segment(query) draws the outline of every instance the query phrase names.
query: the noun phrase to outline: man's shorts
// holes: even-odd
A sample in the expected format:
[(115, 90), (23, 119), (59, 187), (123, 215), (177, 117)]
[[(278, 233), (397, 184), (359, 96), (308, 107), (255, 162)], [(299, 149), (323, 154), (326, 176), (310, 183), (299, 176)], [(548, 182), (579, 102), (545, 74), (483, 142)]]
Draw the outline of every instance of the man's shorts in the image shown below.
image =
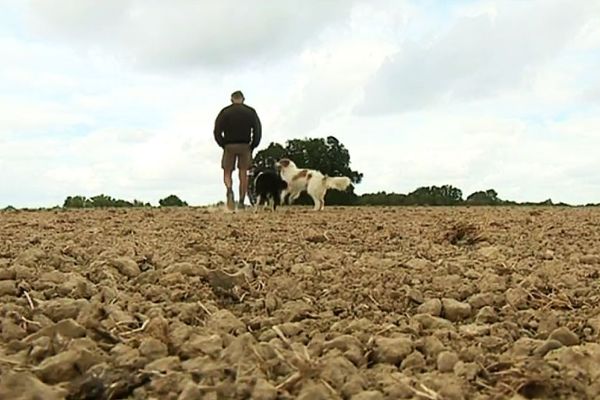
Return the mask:
[(250, 144), (240, 143), (236, 143), (234, 144), (229, 144), (225, 145), (222, 158), (222, 168), (226, 170), (235, 170), (236, 166), (236, 159), (237, 161), (237, 169), (249, 170), (252, 164), (252, 153), (251, 149)]

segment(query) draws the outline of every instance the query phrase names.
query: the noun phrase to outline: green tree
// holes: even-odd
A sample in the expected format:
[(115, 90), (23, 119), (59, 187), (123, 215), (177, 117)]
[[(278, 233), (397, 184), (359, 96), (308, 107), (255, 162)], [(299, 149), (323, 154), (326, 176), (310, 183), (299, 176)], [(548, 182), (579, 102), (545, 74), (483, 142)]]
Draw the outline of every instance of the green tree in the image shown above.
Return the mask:
[(473, 193), (467, 197), (466, 202), (467, 204), (476, 205), (494, 205), (502, 203), (502, 200), (499, 199), (497, 192), (493, 189), (489, 189), (485, 191), (478, 191)]
[(84, 208), (88, 206), (89, 206), (88, 200), (83, 196), (68, 196), (65, 200), (63, 204), (63, 208)]
[(186, 202), (181, 200), (178, 196), (174, 195), (170, 195), (165, 198), (160, 200), (159, 201), (160, 206), (165, 207), (180, 207), (189, 206)]
[(459, 189), (450, 185), (444, 185), (440, 187), (436, 186), (425, 187), (421, 187), (408, 194), (407, 204), (422, 205), (454, 205), (462, 203), (462, 191)]
[(287, 156), (287, 152), (285, 148), (279, 143), (271, 142), (267, 148), (259, 151), (254, 157), (253, 163), (256, 168), (261, 170), (266, 169), (274, 168), (275, 162)]
[[(359, 184), (363, 177), (362, 173), (352, 170), (350, 166), (351, 161), (349, 152), (341, 142), (332, 135), (326, 138), (309, 138), (288, 140), (284, 146), (278, 143), (272, 143), (265, 149), (258, 152), (255, 157), (255, 164), (259, 169), (266, 168), (272, 168), (275, 162), (284, 157), (291, 159), (300, 168), (316, 169), (329, 176), (348, 176), (354, 185)], [(328, 191), (325, 198), (326, 204), (335, 205), (344, 205), (355, 204), (358, 198), (354, 192), (354, 188), (352, 185), (347, 191), (343, 192), (332, 190)], [(304, 192), (296, 202), (300, 204), (312, 204), (312, 199)]]
[(118, 200), (103, 194), (102, 194), (91, 197), (89, 200), (90, 206), (96, 208), (120, 207), (131, 207), (132, 205), (131, 203), (124, 200)]

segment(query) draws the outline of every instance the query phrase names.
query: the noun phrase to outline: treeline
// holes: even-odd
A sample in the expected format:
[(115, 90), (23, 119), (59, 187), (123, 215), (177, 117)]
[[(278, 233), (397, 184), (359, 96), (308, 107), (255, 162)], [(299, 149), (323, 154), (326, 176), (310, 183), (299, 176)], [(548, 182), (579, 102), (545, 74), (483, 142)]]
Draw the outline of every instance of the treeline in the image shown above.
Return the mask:
[[(70, 196), (66, 198), (63, 204), (63, 208), (110, 208), (114, 207), (119, 208), (125, 207), (129, 208), (134, 207), (151, 207), (153, 206), (149, 203), (137, 200), (129, 201), (114, 198), (103, 194), (102, 194), (88, 198), (84, 196)], [(188, 204), (175, 195), (169, 195), (166, 198), (159, 200), (159, 205), (165, 207), (176, 207), (187, 206)]]
[[(542, 202), (530, 202), (520, 203), (508, 200), (504, 200), (498, 197), (498, 193), (493, 189), (475, 192), (464, 198), (461, 190), (450, 185), (444, 185), (442, 186), (435, 186), (421, 187), (407, 194), (391, 193), (381, 192), (365, 194), (356, 197), (355, 204), (359, 205), (382, 206), (443, 206), (466, 205), (478, 206), (523, 205), (567, 206), (570, 205), (563, 203), (553, 203), (551, 199), (546, 200)], [(588, 204), (589, 207), (594, 204)]]
[(439, 206), (462, 205), (499, 205), (515, 203), (506, 201), (499, 198), (497, 192), (492, 189), (476, 192), (463, 199), (463, 194), (462, 190), (451, 185), (444, 185), (442, 186), (433, 186), (421, 187), (407, 194), (381, 192), (365, 194), (357, 197), (356, 204), (363, 205), (404, 205), (411, 206), (418, 205)]
[[(352, 191), (342, 192), (331, 191), (325, 201), (329, 205), (362, 206), (572, 206), (565, 203), (555, 203), (550, 199), (540, 202), (516, 202), (499, 198), (497, 192), (493, 189), (482, 191), (477, 191), (464, 198), (462, 190), (451, 185), (434, 186), (420, 187), (407, 194), (381, 192), (356, 195)], [(89, 198), (81, 196), (67, 197), (62, 208), (91, 208), (114, 207), (152, 207), (150, 203), (135, 200), (131, 202), (114, 198), (104, 195), (100, 195)], [(161, 207), (178, 207), (189, 205), (174, 194), (158, 201)], [(312, 205), (312, 200), (300, 198), (294, 204), (303, 205)], [(590, 204), (585, 206), (600, 206), (600, 204)]]
[[(381, 192), (358, 195), (351, 192), (338, 192), (332, 191), (331, 194), (337, 193), (338, 197), (332, 196), (326, 201), (328, 205), (364, 206), (563, 206), (570, 207), (574, 206), (566, 203), (555, 203), (550, 199), (540, 202), (516, 202), (499, 198), (497, 192), (493, 189), (475, 192), (464, 198), (461, 190), (450, 185), (421, 187), (407, 194)], [(70, 196), (65, 199), (62, 208), (69, 209), (96, 208), (120, 208), (153, 207), (150, 203), (137, 200), (129, 201), (113, 198), (103, 194), (88, 198), (81, 196)], [(189, 204), (175, 195), (170, 195), (163, 199), (159, 200), (159, 207), (185, 207)], [(0, 211), (18, 211), (14, 206), (7, 206)], [(306, 204), (301, 198), (294, 204), (312, 205), (309, 198)], [(589, 203), (582, 206), (589, 207), (600, 207), (600, 203)]]

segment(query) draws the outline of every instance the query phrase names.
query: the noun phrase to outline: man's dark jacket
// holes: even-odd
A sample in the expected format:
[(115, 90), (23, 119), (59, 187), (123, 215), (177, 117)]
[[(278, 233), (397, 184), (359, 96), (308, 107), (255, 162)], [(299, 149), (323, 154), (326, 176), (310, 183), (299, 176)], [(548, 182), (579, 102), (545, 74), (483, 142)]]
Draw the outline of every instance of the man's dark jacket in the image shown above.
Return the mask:
[(227, 144), (242, 143), (249, 143), (252, 149), (256, 148), (260, 143), (262, 133), (260, 120), (256, 112), (253, 108), (243, 104), (231, 104), (220, 111), (215, 121), (214, 136), (217, 143), (221, 148)]

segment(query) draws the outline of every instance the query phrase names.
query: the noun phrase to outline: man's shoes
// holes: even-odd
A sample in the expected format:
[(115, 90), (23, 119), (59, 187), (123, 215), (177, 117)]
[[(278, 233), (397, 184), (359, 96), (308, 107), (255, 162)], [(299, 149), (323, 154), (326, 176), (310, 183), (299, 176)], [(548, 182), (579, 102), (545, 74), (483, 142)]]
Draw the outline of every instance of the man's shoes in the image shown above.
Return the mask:
[(232, 189), (227, 189), (227, 208), (231, 211), (233, 211), (235, 207), (234, 194)]
[(237, 209), (242, 210), (244, 210), (246, 207), (244, 203), (240, 202), (238, 202), (237, 205)]

